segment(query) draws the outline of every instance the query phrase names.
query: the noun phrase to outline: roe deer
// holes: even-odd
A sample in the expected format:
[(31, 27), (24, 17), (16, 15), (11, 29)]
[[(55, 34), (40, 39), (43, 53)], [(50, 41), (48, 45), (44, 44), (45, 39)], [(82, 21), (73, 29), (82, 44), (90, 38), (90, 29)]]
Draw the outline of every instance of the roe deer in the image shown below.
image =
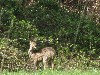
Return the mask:
[(54, 61), (55, 53), (56, 53), (54, 48), (50, 47), (46, 47), (38, 51), (34, 50), (32, 51), (33, 48), (36, 48), (36, 42), (34, 41), (30, 41), (30, 47), (28, 52), (30, 59), (31, 57), (31, 61), (33, 61), (34, 66), (34, 70), (36, 70), (36, 68), (39, 62), (42, 61), (44, 66), (44, 70), (45, 69), (48, 67), (48, 63), (50, 63), (52, 70), (54, 68), (53, 59)]

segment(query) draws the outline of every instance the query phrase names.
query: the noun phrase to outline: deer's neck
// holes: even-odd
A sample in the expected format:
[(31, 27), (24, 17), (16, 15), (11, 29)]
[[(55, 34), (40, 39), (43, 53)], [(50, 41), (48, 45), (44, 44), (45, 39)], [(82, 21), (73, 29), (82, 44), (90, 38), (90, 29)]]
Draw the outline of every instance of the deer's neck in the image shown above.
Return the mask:
[(29, 56), (30, 57), (33, 53), (32, 48), (31, 50), (30, 48), (28, 52)]

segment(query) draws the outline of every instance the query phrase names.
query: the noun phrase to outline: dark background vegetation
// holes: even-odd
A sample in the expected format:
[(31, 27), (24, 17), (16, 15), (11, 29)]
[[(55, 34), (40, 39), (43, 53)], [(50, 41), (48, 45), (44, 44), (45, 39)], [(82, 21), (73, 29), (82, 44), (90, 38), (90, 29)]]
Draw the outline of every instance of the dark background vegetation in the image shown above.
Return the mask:
[(55, 63), (55, 68), (58, 69), (62, 69), (77, 68), (81, 69), (94, 67), (95, 68), (100, 68), (100, 60), (99, 62), (100, 54), (100, 1), (98, 0), (0, 0), (0, 66), (1, 70), (5, 69), (12, 70), (29, 69), (31, 65), (28, 65), (29, 61), (28, 63), (29, 58), (27, 52), (29, 48), (29, 41), (30, 37), (34, 37), (37, 38), (37, 50), (47, 46), (51, 46), (54, 47), (57, 53), (54, 63)]

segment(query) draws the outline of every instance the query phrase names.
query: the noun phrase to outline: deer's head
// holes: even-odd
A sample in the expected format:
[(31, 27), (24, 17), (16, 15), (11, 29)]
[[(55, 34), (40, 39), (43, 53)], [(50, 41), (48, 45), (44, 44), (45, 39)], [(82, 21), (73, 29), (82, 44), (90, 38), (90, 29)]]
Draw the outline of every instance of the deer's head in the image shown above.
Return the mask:
[(35, 41), (30, 41), (30, 49), (36, 48), (36, 44), (37, 45)]
[(37, 38), (36, 40), (36, 38), (32, 38), (31, 36), (30, 41), (29, 45), (30, 45), (29, 51), (30, 50), (31, 50), (35, 48), (36, 48), (37, 43), (36, 45)]
[(35, 49), (37, 44), (36, 45), (36, 40), (30, 40), (30, 44), (29, 42), (30, 47), (28, 51), (29, 56), (33, 53), (32, 49)]

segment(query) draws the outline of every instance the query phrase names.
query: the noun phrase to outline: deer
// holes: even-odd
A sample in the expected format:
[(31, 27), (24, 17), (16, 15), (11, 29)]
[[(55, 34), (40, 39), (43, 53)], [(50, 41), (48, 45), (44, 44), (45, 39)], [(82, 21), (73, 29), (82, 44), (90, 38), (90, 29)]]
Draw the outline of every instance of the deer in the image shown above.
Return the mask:
[(34, 50), (32, 49), (36, 49), (36, 44), (37, 46), (36, 41), (32, 40), (30, 40), (30, 47), (28, 51), (28, 52), (30, 59), (34, 65), (33, 69), (34, 67), (34, 70), (36, 70), (38, 65), (40, 65), (37, 63), (42, 62), (44, 67), (43, 66), (44, 70), (47, 68), (48, 68), (50, 62), (51, 69), (55, 68), (54, 67), (54, 63), (53, 63), (56, 52), (54, 48), (52, 47), (47, 47), (43, 48), (40, 50)]

